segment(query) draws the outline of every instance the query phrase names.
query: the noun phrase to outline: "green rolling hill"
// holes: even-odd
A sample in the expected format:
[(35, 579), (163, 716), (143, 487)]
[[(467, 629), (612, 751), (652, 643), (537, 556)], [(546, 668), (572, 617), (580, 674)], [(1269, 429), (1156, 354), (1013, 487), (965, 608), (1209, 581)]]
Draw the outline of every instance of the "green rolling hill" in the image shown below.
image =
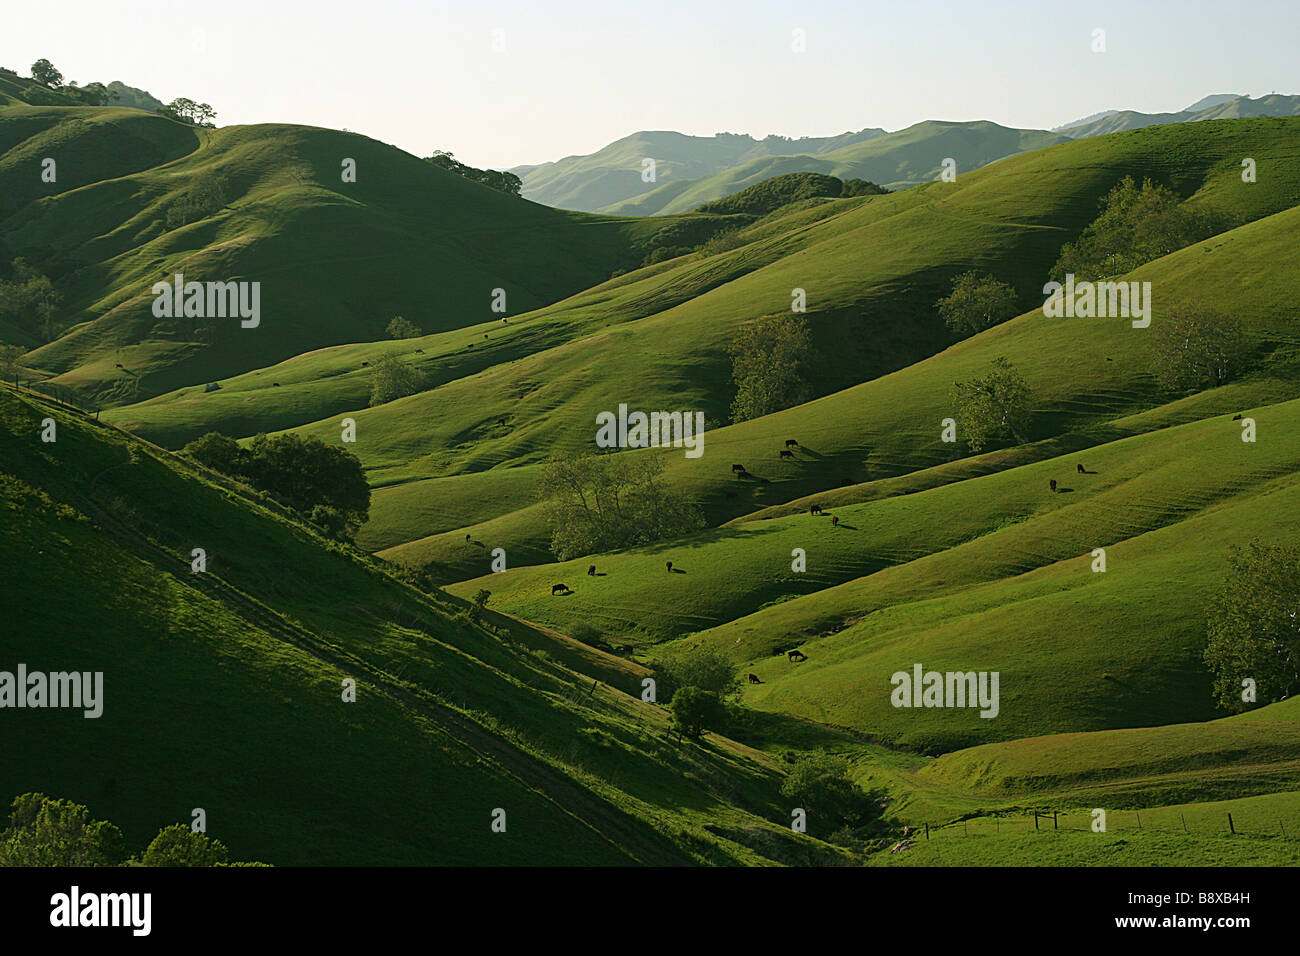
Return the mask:
[[(6, 607), (22, 608), (22, 626), (6, 630), (0, 646), (7, 667), (104, 672), (104, 713), (93, 721), (67, 710), (16, 711), (21, 739), (40, 742), (0, 769), (0, 790), (12, 794), (37, 789), (70, 797), (115, 820), (135, 843), (202, 806), (211, 830), (241, 857), (279, 864), (652, 864), (792, 862), (833, 859), (838, 850), (789, 832), (774, 793), (779, 773), (757, 753), (724, 739), (684, 752), (666, 740), (664, 714), (607, 682), (639, 688), (638, 676), (615, 661), (597, 668), (606, 682), (598, 689), (560, 661), (576, 657), (570, 642), (493, 615), (494, 634), (469, 622), (459, 602), (413, 590), (361, 553), (332, 544), (240, 488), (92, 420), (0, 387), (2, 585)], [(192, 573), (189, 554), (196, 545), (207, 551), (207, 572)], [(714, 836), (704, 824), (747, 835), (753, 846)], [(491, 813), (506, 809), (507, 832), (491, 832)], [(342, 702), (343, 678), (357, 681), (356, 703)], [(55, 443), (39, 439), (47, 417), (58, 423)], [(724, 790), (747, 793), (738, 803), (715, 796)]]
[[(545, 205), (591, 212), (663, 188), (713, 175), (738, 164), (772, 157), (818, 155), (883, 135), (883, 129), (866, 129), (828, 137), (806, 137), (795, 139), (772, 135), (761, 140), (742, 134), (719, 133), (712, 137), (694, 136), (668, 131), (643, 131), (624, 137), (589, 155), (567, 157), (555, 162), (511, 169), (523, 179), (522, 196)], [(643, 180), (643, 159), (655, 160), (654, 180)]]
[[(1136, 276), (1167, 289), (1170, 303), (1203, 295), (1245, 297), (1243, 316), (1278, 366), (1257, 385), (1266, 401), (1280, 392), (1268, 383), (1289, 377), (1289, 273), (1270, 269), (1266, 256), (1286, 256), (1299, 195), (1290, 175), (1243, 185), (1234, 158), (1247, 149), (1285, 170), (1293, 120), (1253, 121), (1158, 128), (1072, 143), (1015, 157), (958, 179), (892, 195), (827, 202), (774, 223), (750, 227), (760, 239), (719, 255), (686, 257), (630, 274), (490, 331), (468, 330), (409, 347), (445, 385), (369, 410), (362, 354), (324, 353), (234, 381), (237, 392), (203, 395), (194, 387), (110, 413), (113, 420), (173, 446), (211, 429), (241, 435), (322, 415), (304, 431), (334, 441), (342, 415), (356, 417), (359, 453), (378, 493), (363, 545), (410, 564), (435, 564), (444, 580), (483, 574), (482, 550), (465, 544), (465, 534), (521, 554), (515, 564), (544, 560), (547, 535), (533, 502), (534, 469), (549, 456), (590, 442), (595, 413), (623, 401), (649, 408), (694, 407), (721, 426), (729, 403), (725, 346), (738, 323), (786, 308), (793, 287), (806, 287), (818, 350), (816, 377), (824, 397), (761, 422), (717, 428), (709, 437), (719, 454), (691, 462), (669, 454), (669, 473), (693, 490), (715, 523), (807, 495), (941, 465), (953, 455), (936, 440), (951, 384), (1005, 353), (1043, 390), (1033, 438), (1047, 439), (1162, 404), (1146, 373), (1146, 347), (1140, 335), (1099, 323), (1051, 324), (1036, 311), (956, 346), (932, 312), (949, 276), (967, 267), (989, 268), (1015, 283), (1030, 306), (1061, 244), (1083, 227), (1099, 198), (1122, 174), (1147, 169), (1173, 180), (1189, 196), (1232, 212), (1247, 224), (1147, 267)], [(818, 454), (817, 463), (799, 468), (776, 462), (773, 441), (794, 436)], [(745, 462), (767, 482), (738, 485), (729, 472), (731, 461)], [(428, 524), (421, 502), (437, 498), (440, 518)], [(270, 384), (292, 370), (297, 384)], [(482, 355), (484, 348), (501, 350), (496, 364)], [(524, 338), (540, 346), (522, 356)], [(454, 379), (453, 360), (468, 373)], [(311, 388), (312, 375), (331, 384)]]
[(623, 215), (652, 215), (684, 212), (734, 193), (769, 178), (793, 172), (814, 172), (846, 179), (863, 179), (896, 189), (938, 179), (946, 159), (954, 159), (958, 175), (1012, 154), (1068, 141), (1065, 135), (1036, 130), (1009, 129), (987, 121), (967, 122), (924, 121), (907, 128), (816, 155), (781, 156), (753, 159), (683, 185), (680, 179), (633, 198), (604, 206), (600, 211)]
[[(493, 319), (493, 290), (504, 289), (508, 315), (527, 311), (594, 284), (626, 264), (632, 242), (657, 228), (654, 222), (596, 218), (541, 207), (472, 183), (395, 149), (358, 135), (305, 127), (267, 126), (199, 130), (143, 111), (96, 107), (67, 108), (0, 106), (0, 196), (6, 256), (40, 261), (61, 292), (56, 337), (27, 354), (27, 368), (90, 402), (107, 405), (146, 397), (199, 380), (221, 378), (333, 344), (382, 339), (393, 315), (418, 315), (426, 331), (455, 329)], [(255, 281), (261, 284), (262, 323), (248, 330), (232, 319), (157, 319), (151, 286), (179, 272), (192, 281)], [(197, 186), (218, 191), (221, 205), (181, 223), (176, 215)], [(56, 183), (40, 181), (40, 159), (50, 154), (61, 162)], [(356, 182), (342, 182), (343, 160), (356, 161)]]
[[(597, 154), (518, 171), (560, 205), (618, 213), (567, 212), (491, 191), (364, 136), (289, 125), (196, 129), (136, 109), (70, 106), (0, 75), (0, 264), (23, 256), (62, 293), (52, 337), (26, 317), (0, 316), (0, 341), (21, 345), (26, 380), (81, 404), (82, 412), (25, 388), (0, 388), (0, 592), (21, 622), (0, 637), (5, 666), (104, 671), (105, 716), (20, 711), (34, 748), (0, 768), (0, 792), (48, 791), (119, 823), (135, 845), (201, 806), (234, 857), (280, 864), (1160, 865), (1168, 862), (1296, 864), (1300, 803), (1294, 700), (1222, 717), (1203, 660), (1206, 595), (1224, 579), (1231, 547), (1255, 539), (1290, 541), (1300, 521), (1300, 342), (1294, 238), (1300, 226), (1300, 117), (1274, 116), (1288, 98), (1209, 97), (1180, 120), (1100, 136), (1134, 119), (1115, 112), (1053, 133), (951, 122), (801, 141), (638, 133)], [(1151, 376), (1151, 333), (1122, 319), (1047, 319), (1039, 308), (1050, 269), (1124, 175), (1167, 184), (1190, 209), (1225, 213), (1230, 229), (1144, 264), (1124, 279), (1152, 283), (1154, 328), (1177, 306), (1207, 306), (1240, 320), (1251, 347), (1251, 371), (1216, 389), (1168, 393)], [(631, 408), (701, 410), (709, 423), (701, 459), (659, 450), (664, 480), (700, 506), (707, 527), (672, 541), (556, 562), (537, 487), (546, 463), (591, 447), (597, 412)], [(338, 444), (350, 417), (373, 503), (354, 545), (328, 539), (269, 498), (174, 453), (201, 434), (295, 433)], [(730, 425), (730, 342), (744, 324), (786, 312), (794, 289), (807, 293), (813, 399), (756, 420)], [(786, 766), (813, 749), (842, 755), (859, 785), (888, 794), (887, 821), (868, 838), (823, 842), (790, 831)], [(670, 737), (667, 711), (639, 697), (664, 655), (700, 647), (715, 650), (748, 679), (727, 717), (729, 732), (683, 746)], [(953, 387), (1002, 356), (1010, 358), (1034, 394), (1029, 441), (976, 454), (939, 439)], [(149, 311), (151, 283), (173, 273), (265, 281), (260, 328), (160, 322)], [(810, 197), (752, 214), (688, 211), (790, 169), (917, 186), (882, 196)], [(891, 676), (913, 668), (1000, 673), (999, 711), (892, 706)], [(935, 314), (954, 276), (975, 268), (1011, 283), (1020, 315), (961, 340)], [(370, 408), (375, 364), (392, 352), (426, 376), (422, 391)], [(658, 150), (666, 157), (656, 190), (613, 173)], [(215, 185), (222, 201), (178, 224), (175, 211)], [(384, 326), (400, 313), (424, 334), (389, 342)], [(47, 154), (59, 159), (56, 183), (32, 175)], [(958, 160), (956, 183), (932, 181), (947, 156)], [(1089, 832), (1094, 807), (1112, 816), (1107, 834)], [(497, 287), (510, 297), (505, 321), (488, 306)], [(1243, 443), (1237, 413), (1256, 422), (1258, 441)], [(490, 831), (493, 808), (507, 808), (508, 833)], [(338, 179), (343, 158), (357, 160), (357, 183)], [(1241, 181), (1243, 156), (1257, 160), (1258, 181)], [(509, 555), (505, 573), (488, 571), (494, 548)], [(345, 677), (359, 683), (355, 704), (339, 697)], [(194, 547), (206, 549), (208, 570), (190, 570)], [(1033, 830), (1037, 811), (1061, 829)], [(480, 621), (470, 601), (491, 592)]]

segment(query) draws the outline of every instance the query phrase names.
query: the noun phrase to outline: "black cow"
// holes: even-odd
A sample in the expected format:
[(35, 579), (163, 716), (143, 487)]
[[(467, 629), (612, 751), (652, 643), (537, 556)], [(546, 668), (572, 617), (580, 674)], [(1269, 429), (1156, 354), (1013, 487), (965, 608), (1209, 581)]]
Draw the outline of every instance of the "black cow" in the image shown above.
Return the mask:
[(472, 540), (472, 535), (471, 533), (467, 533), (465, 538), (467, 542), (468, 542)]
[(1057, 488), (1057, 482), (1054, 478), (1049, 481), (1049, 487), (1052, 492), (1056, 492)]
[(810, 508), (810, 514), (815, 515), (819, 515), (823, 514), (821, 506), (814, 503)]
[(1077, 473), (1082, 474), (1086, 474), (1086, 469), (1080, 462), (1077, 466)]
[(761, 684), (762, 682), (756, 674), (750, 673), (748, 676), (749, 683), (754, 684)]
[(594, 564), (588, 567), (587, 574), (590, 576), (595, 576), (596, 572), (596, 567)]
[(551, 593), (554, 595), (559, 594), (572, 593), (570, 588), (566, 585), (561, 583), (553, 585)]
[[(1240, 413), (1236, 415), (1235, 415), (1232, 420), (1235, 421), (1241, 420), (1244, 416)], [(117, 367), (121, 367), (120, 365)]]
[(794, 455), (792, 451), (786, 450), (781, 450), (778, 456), (782, 459), (793, 459)]
[(838, 516), (832, 516), (832, 526), (837, 526), (839, 522)]
[(413, 351), (417, 354), (423, 354), (423, 349), (417, 349)]
[(671, 561), (667, 561), (666, 564), (667, 570), (671, 573), (673, 569), (673, 564)]
[(272, 387), (280, 387), (280, 383), (276, 382), (272, 382)]
[(743, 464), (733, 464), (731, 469), (734, 474), (746, 474), (746, 469)]
[(367, 361), (362, 363), (362, 367), (368, 367), (370, 363)]
[(797, 650), (790, 650), (787, 655), (788, 659), (792, 662), (801, 662), (807, 660), (806, 656), (801, 652)]
[(798, 441), (793, 439), (789, 439), (785, 441), (785, 445), (787, 448), (794, 447), (799, 447)]

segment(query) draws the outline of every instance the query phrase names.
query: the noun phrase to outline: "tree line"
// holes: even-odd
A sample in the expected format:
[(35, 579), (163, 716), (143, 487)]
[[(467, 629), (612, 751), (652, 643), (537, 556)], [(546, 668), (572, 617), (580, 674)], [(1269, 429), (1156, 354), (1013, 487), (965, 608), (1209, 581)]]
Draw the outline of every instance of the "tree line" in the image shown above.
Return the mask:
[(228, 850), (222, 842), (181, 823), (163, 827), (146, 847), (130, 856), (121, 830), (111, 822), (93, 819), (88, 807), (35, 792), (20, 795), (13, 800), (7, 827), (0, 831), (0, 866), (41, 867), (92, 867), (137, 866), (175, 867), (262, 866), (266, 863), (230, 863)]

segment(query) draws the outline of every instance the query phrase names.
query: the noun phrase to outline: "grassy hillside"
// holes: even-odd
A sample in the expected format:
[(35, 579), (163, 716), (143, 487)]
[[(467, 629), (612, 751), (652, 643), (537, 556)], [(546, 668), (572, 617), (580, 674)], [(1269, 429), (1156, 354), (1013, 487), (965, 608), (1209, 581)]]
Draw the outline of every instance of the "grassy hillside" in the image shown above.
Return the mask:
[[(668, 742), (663, 712), (604, 683), (598, 688), (559, 662), (572, 654), (562, 641), (503, 618), (496, 634), (468, 623), (454, 601), (412, 590), (360, 553), (336, 547), (247, 493), (104, 426), (2, 389), (0, 395), (3, 444), (0, 569), (6, 606), (19, 609), (20, 623), (0, 640), (6, 668), (103, 671), (105, 711), (96, 721), (66, 710), (12, 712), (39, 745), (0, 769), (0, 791), (11, 794), (37, 789), (74, 799), (115, 820), (136, 843), (203, 806), (211, 829), (237, 856), (277, 863), (586, 864), (799, 861), (832, 858), (837, 851), (790, 833), (774, 800), (778, 773), (750, 750), (713, 736), (700, 748)], [(507, 809), (507, 834), (492, 833), (488, 824), (494, 807)], [(705, 822), (748, 836), (754, 847), (705, 831)], [(358, 680), (357, 703), (341, 702), (342, 678)], [(189, 569), (192, 547), (206, 549), (207, 573)], [(45, 417), (57, 421), (57, 442), (39, 441)], [(639, 688), (635, 673), (611, 666), (604, 673)]]
[(1059, 131), (1073, 138), (1089, 137), (1165, 124), (1195, 122), (1220, 119), (1259, 117), (1286, 117), (1300, 114), (1300, 96), (1270, 94), (1253, 100), (1249, 95), (1222, 98), (1215, 96), (1207, 97), (1181, 112), (1149, 114), (1131, 110), (1115, 111), (1089, 122), (1072, 125)]
[(795, 172), (814, 172), (846, 179), (859, 178), (896, 188), (938, 179), (945, 159), (954, 159), (958, 175), (1012, 154), (1065, 142), (1069, 137), (1044, 131), (1011, 129), (987, 121), (967, 122), (924, 121), (907, 128), (816, 155), (766, 157), (745, 162), (684, 185), (678, 180), (626, 201), (605, 206), (600, 210), (611, 214), (648, 215), (683, 212), (734, 193), (772, 177)]
[[(836, 201), (832, 215), (719, 255), (637, 272), (510, 326), (520, 336), (537, 324), (573, 323), (571, 341), (451, 381), (423, 394), (373, 409), (330, 409), (356, 415), (358, 449), (379, 494), (363, 544), (411, 564), (435, 563), (447, 578), (483, 574), (482, 551), (465, 545), (465, 535), (532, 556), (545, 553), (546, 535), (531, 501), (537, 463), (591, 442), (595, 413), (627, 401), (632, 408), (702, 408), (711, 424), (725, 421), (730, 394), (725, 347), (739, 322), (781, 310), (793, 286), (807, 287), (817, 349), (814, 378), (825, 397), (769, 418), (713, 430), (701, 460), (666, 455), (670, 475), (700, 500), (714, 523), (820, 491), (897, 476), (948, 462), (955, 450), (938, 442), (938, 421), (947, 416), (950, 384), (976, 373), (998, 355), (1007, 354), (1036, 389), (1035, 440), (1048, 439), (1161, 404), (1147, 371), (1147, 340), (1124, 322), (1050, 322), (1034, 311), (922, 362), (952, 340), (931, 311), (950, 274), (968, 266), (991, 268), (1033, 294), (1069, 230), (1045, 222), (1084, 224), (1098, 198), (1123, 172), (1148, 168), (1172, 179), (1189, 193), (1255, 222), (1153, 264), (1135, 276), (1157, 283), (1156, 315), (1174, 303), (1209, 296), (1237, 310), (1271, 359), (1251, 393), (1231, 399), (1246, 406), (1276, 399), (1291, 376), (1290, 274), (1270, 264), (1288, 260), (1296, 213), (1289, 210), (1300, 198), (1291, 176), (1242, 185), (1235, 158), (1246, 148), (1285, 168), (1289, 121), (1264, 120), (1195, 127), (1214, 135), (1191, 137), (1181, 125), (1086, 141), (1015, 157), (948, 183), (871, 199)], [(180, 419), (179, 394), (157, 409), (123, 409), (117, 420), (145, 429)], [(777, 461), (776, 452), (786, 437), (796, 437), (810, 452), (803, 464)], [(433, 525), (407, 507), (413, 499), (437, 500), (444, 519)], [(331, 441), (339, 436), (336, 417), (306, 429)], [(763, 481), (736, 482), (729, 467), (738, 460)]]
[[(0, 107), (6, 204), (0, 211), (7, 254), (39, 262), (62, 293), (57, 338), (26, 356), (27, 368), (91, 402), (111, 404), (228, 376), (325, 346), (384, 338), (387, 322), (400, 313), (430, 333), (501, 318), (492, 311), (494, 289), (504, 289), (508, 315), (544, 305), (594, 283), (627, 264), (628, 247), (656, 223), (595, 218), (545, 208), (480, 186), (384, 144), (353, 134), (305, 127), (263, 126), (199, 130), (138, 110)], [(152, 313), (154, 283), (179, 272), (196, 281), (240, 280), (261, 282), (261, 325), (242, 329), (237, 319), (157, 319)], [(222, 200), (181, 223), (176, 215), (196, 186), (215, 188)], [(61, 164), (57, 184), (39, 181), (39, 158), (50, 155)], [(356, 160), (356, 182), (342, 182), (343, 160)]]
[[(522, 196), (558, 208), (595, 211), (679, 182), (696, 180), (750, 160), (794, 154), (821, 154), (885, 134), (882, 129), (867, 129), (828, 137), (805, 137), (795, 140), (774, 135), (758, 140), (747, 135), (723, 133), (710, 137), (694, 136), (668, 131), (642, 131), (622, 138), (589, 155), (567, 157), (555, 162), (513, 169), (523, 180)], [(642, 179), (644, 159), (654, 159), (655, 178), (648, 181)]]

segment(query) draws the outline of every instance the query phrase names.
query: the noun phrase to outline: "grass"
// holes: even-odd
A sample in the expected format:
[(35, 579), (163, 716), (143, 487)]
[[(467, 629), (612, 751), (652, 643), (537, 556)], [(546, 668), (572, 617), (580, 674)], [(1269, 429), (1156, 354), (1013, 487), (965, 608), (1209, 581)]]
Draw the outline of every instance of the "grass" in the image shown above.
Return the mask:
[[(9, 390), (1, 391), (1, 586), (24, 623), (0, 641), (6, 661), (69, 660), (105, 672), (110, 701), (99, 723), (30, 711), (39, 753), (0, 771), (0, 793), (39, 789), (76, 799), (125, 826), (136, 844), (201, 805), (236, 857), (282, 862), (622, 863), (853, 863), (853, 853), (789, 833), (779, 787), (783, 760), (819, 748), (847, 756), (856, 781), (888, 791), (893, 823), (946, 825), (927, 841), (869, 863), (1296, 863), (1288, 828), (1300, 788), (1291, 702), (1224, 719), (1213, 708), (1203, 662), (1205, 594), (1222, 580), (1230, 545), (1285, 537), (1300, 517), (1300, 406), (1293, 282), (1300, 181), (1292, 146), (1300, 119), (1247, 119), (1158, 127), (1024, 152), (902, 193), (792, 205), (748, 227), (732, 250), (683, 256), (608, 279), (632, 244), (685, 217), (639, 220), (557, 212), (487, 191), (360, 136), (285, 125), (194, 131), (158, 118), (11, 104), (0, 106), (0, 134), (34, 157), (46, 138), (81, 156), (105, 152), (102, 168), (0, 212), (11, 254), (33, 253), (65, 287), (77, 323), (27, 357), (28, 367), (106, 407), (107, 427)], [(1126, 174), (1150, 176), (1239, 218), (1239, 227), (1144, 266), (1129, 278), (1153, 283), (1155, 324), (1178, 302), (1208, 305), (1239, 317), (1254, 343), (1254, 369), (1225, 387), (1184, 396), (1161, 393), (1150, 377), (1148, 334), (1123, 320), (1046, 320), (1034, 306), (1060, 247), (1094, 217), (1099, 198)], [(625, 402), (635, 409), (702, 409), (710, 423), (701, 460), (663, 452), (667, 479), (703, 506), (708, 529), (662, 545), (553, 563), (535, 487), (545, 460), (589, 447), (596, 413)], [(270, 502), (113, 427), (174, 448), (211, 429), (239, 436), (288, 429), (338, 442), (341, 418), (353, 418), (374, 504), (356, 548), (327, 541)], [(741, 324), (788, 309), (793, 288), (807, 291), (816, 345), (814, 400), (755, 421), (727, 426), (730, 338)], [(670, 745), (665, 710), (638, 699), (648, 660), (662, 643), (713, 645), (748, 674), (736, 736)], [(197, 339), (153, 328), (143, 295), (155, 272), (266, 277), (264, 333)], [(951, 387), (1006, 354), (1033, 387), (1032, 441), (972, 456), (938, 439)], [(1000, 713), (892, 707), (890, 675), (920, 662), (926, 669), (1000, 672)], [(956, 343), (932, 310), (953, 275), (975, 267), (1014, 282), (1024, 314)], [(227, 178), (233, 200), (217, 215), (169, 233), (157, 227), (168, 205), (205, 173)], [(430, 389), (369, 409), (369, 365), (390, 349), (423, 369)], [(382, 326), (399, 311), (428, 334), (384, 343)], [(484, 808), (509, 804), (512, 839), (493, 840)], [(358, 189), (331, 183), (340, 154), (358, 157)], [(488, 628), (468, 621), (465, 598), (489, 589)], [(412, 589), (399, 565), (424, 568), (447, 592)], [(488, 290), (510, 287), (509, 322), (486, 312)], [(1033, 809), (1059, 812), (1064, 830), (1031, 832)], [(339, 681), (354, 673), (363, 681), (357, 705), (338, 702)], [(185, 561), (194, 546), (208, 550), (209, 574), (190, 575)], [(1241, 443), (1237, 411), (1256, 419), (1259, 441)], [(1106, 835), (1086, 830), (1094, 806), (1112, 815)], [(36, 440), (44, 416), (59, 420), (58, 444)], [(1240, 156), (1258, 159), (1259, 183), (1240, 182)], [(840, 525), (806, 514), (813, 502), (833, 511)], [(128, 162), (124, 136), (152, 144)], [(776, 457), (787, 438), (800, 442), (793, 462)], [(965, 133), (936, 123), (916, 139)], [(1095, 547), (1106, 548), (1107, 572), (1090, 570)], [(845, 149), (886, 155), (874, 139)], [(498, 546), (510, 569), (487, 573)], [(1220, 833), (1231, 811), (1241, 833)]]
[[(25, 711), (24, 738), (41, 743), (0, 772), (0, 792), (38, 789), (84, 802), (140, 843), (200, 805), (235, 856), (277, 863), (610, 864), (644, 861), (773, 862), (773, 858), (702, 829), (721, 820), (776, 837), (765, 853), (823, 856), (836, 850), (786, 836), (772, 820), (778, 772), (753, 751), (717, 737), (700, 747), (671, 745), (663, 713), (609, 686), (589, 696), (589, 680), (556, 662), (564, 642), (529, 628), (528, 642), (502, 639), (459, 618), (458, 603), (414, 592), (362, 554), (332, 546), (292, 520), (148, 445), (0, 390), (0, 427), (13, 454), (4, 461), (3, 579), (6, 604), (23, 605), (22, 624), (0, 642), (5, 661), (51, 670), (72, 667), (105, 672), (105, 715), (93, 723), (66, 711)], [(508, 807), (510, 838), (490, 833), (488, 815), (494, 806)], [(186, 565), (192, 546), (204, 546), (210, 563), (201, 583)], [(37, 438), (44, 416), (58, 421), (58, 441), (45, 446)], [(359, 677), (357, 704), (340, 702), (342, 676)]]

